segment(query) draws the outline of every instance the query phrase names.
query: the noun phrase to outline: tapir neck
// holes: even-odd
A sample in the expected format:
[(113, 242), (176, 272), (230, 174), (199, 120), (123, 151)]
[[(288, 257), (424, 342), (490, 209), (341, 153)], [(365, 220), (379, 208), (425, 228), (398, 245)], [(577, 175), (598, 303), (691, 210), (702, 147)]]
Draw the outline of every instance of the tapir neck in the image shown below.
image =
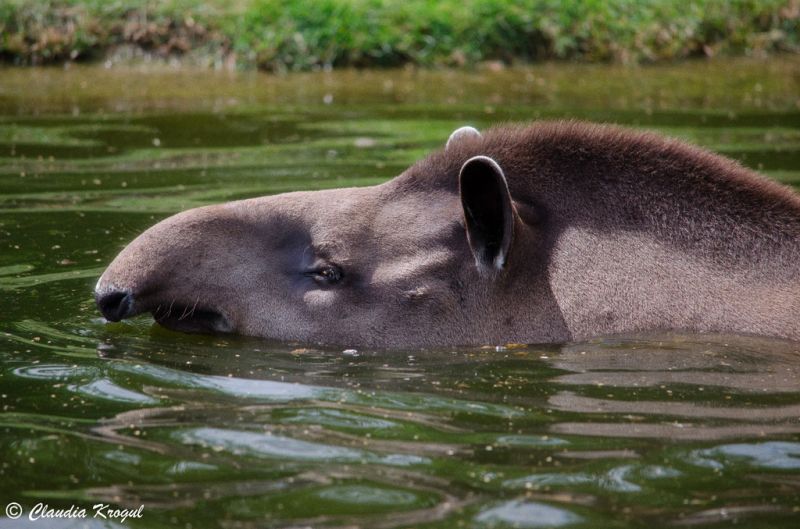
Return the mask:
[[(800, 312), (800, 211), (781, 194), (733, 193), (698, 179), (693, 188), (667, 191), (667, 176), (646, 182), (639, 178), (639, 191), (634, 197), (616, 187), (631, 183), (617, 180), (590, 190), (566, 186), (560, 188), (571, 196), (551, 197), (553, 208), (549, 234), (548, 273), (551, 290), (573, 340), (595, 335), (658, 329), (683, 329), (688, 331), (751, 333), (798, 339), (795, 320)], [(570, 205), (559, 210), (558, 203)], [(717, 187), (717, 196), (710, 196)]]
[(701, 260), (688, 253), (676, 251), (645, 233), (617, 233), (612, 238), (578, 227), (571, 227), (564, 230), (552, 248), (548, 277), (554, 297), (569, 330), (571, 339), (582, 339), (594, 335), (661, 329), (682, 329), (692, 331), (750, 333), (796, 338), (794, 322), (800, 310), (800, 285), (795, 277), (779, 277), (772, 274), (773, 266), (723, 267), (713, 261)]
[[(693, 167), (694, 174), (674, 173), (669, 167), (645, 176), (610, 164), (590, 164), (598, 173), (591, 175), (560, 171), (539, 173), (533, 190), (513, 186), (529, 200), (540, 201), (546, 211), (541, 232), (546, 240), (539, 249), (546, 264), (547, 291), (564, 323), (565, 339), (577, 340), (599, 335), (663, 329), (681, 329), (689, 331), (761, 334), (800, 340), (796, 323), (800, 308), (800, 203), (796, 195), (752, 172), (731, 163), (725, 174), (713, 173), (713, 161)], [(530, 305), (544, 290), (540, 287), (537, 292), (529, 291)], [(532, 269), (526, 281), (530, 282), (543, 273)]]

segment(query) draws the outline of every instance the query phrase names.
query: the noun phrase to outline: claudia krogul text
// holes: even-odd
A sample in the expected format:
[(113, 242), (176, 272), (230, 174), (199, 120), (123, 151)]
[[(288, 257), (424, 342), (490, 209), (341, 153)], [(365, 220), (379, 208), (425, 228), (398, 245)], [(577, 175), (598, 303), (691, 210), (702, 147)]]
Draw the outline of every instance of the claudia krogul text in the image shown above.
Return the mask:
[[(128, 519), (138, 519), (143, 517), (144, 505), (141, 505), (137, 508), (123, 509), (114, 507), (108, 504), (99, 503), (93, 505), (90, 509), (73, 505), (67, 508), (55, 509), (44, 503), (36, 503), (28, 513), (27, 518), (32, 521), (54, 519), (84, 519), (89, 518), (111, 520), (118, 522), (123, 522)], [(13, 519), (21, 517), (25, 512), (19, 503), (14, 502), (6, 505), (6, 515)]]

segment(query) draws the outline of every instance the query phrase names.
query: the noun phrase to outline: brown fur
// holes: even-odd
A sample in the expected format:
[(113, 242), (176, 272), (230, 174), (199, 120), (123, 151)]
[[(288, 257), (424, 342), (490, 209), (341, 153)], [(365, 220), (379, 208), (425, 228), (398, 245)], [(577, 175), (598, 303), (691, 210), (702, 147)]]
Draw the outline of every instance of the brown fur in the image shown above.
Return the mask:
[[(101, 295), (115, 288), (131, 292), (137, 301), (131, 315), (172, 301), (212, 308), (225, 316), (228, 330), (267, 337), (349, 345), (408, 346), (565, 341), (605, 334), (663, 329), (762, 334), (799, 340), (800, 248), (800, 198), (792, 191), (718, 155), (653, 134), (575, 122), (496, 128), (479, 137), (461, 137), (382, 186), (282, 195), (189, 211), (151, 228), (116, 259), (97, 286)], [(491, 272), (476, 264), (464, 233), (464, 215), (459, 204), (459, 173), (465, 161), (476, 155), (490, 156), (503, 169), (514, 207), (513, 240), (504, 270)], [(301, 282), (287, 288), (285, 281), (297, 281), (296, 266), (308, 254), (343, 266), (346, 278), (334, 288), (320, 288)]]
[(788, 251), (795, 256), (800, 238), (800, 197), (791, 189), (743, 167), (736, 162), (677, 140), (646, 132), (638, 132), (618, 127), (577, 122), (541, 122), (532, 127), (506, 127), (490, 130), (481, 139), (462, 141), (451, 151), (440, 151), (419, 162), (398, 179), (397, 184), (405, 189), (455, 188), (461, 163), (475, 154), (489, 155), (504, 169), (514, 201), (542, 206), (549, 212), (603, 229), (630, 231), (652, 231), (663, 242), (710, 257), (749, 261), (766, 258), (763, 252)]

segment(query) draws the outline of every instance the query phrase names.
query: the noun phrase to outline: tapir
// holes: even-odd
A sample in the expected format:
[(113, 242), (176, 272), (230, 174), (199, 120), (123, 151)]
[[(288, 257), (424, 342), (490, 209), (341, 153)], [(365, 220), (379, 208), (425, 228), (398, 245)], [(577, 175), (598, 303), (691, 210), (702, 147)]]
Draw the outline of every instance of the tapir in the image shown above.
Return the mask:
[(291, 342), (381, 348), (417, 348), (490, 344), (567, 342), (608, 335), (677, 330), (704, 333), (754, 334), (800, 340), (800, 197), (794, 191), (724, 157), (674, 139), (619, 127), (579, 122), (540, 122), (527, 126), (501, 126), (481, 133), (469, 126), (456, 130), (442, 148), (381, 185), (273, 195), (187, 210), (152, 226), (122, 250), (99, 279), (94, 296), (105, 319), (113, 322), (147, 312), (162, 326), (188, 332), (234, 333)]

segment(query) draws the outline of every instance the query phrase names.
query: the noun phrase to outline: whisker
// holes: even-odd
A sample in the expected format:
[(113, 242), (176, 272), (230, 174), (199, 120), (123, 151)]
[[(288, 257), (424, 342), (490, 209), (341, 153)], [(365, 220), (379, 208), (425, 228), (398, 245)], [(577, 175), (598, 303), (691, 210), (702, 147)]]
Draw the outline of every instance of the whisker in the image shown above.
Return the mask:
[(172, 309), (175, 301), (174, 297), (169, 306), (167, 314), (166, 313), (165, 318), (168, 318), (171, 314)]
[(199, 297), (198, 295), (190, 313), (190, 315), (193, 315), (199, 302)]
[(183, 310), (181, 315), (178, 317), (178, 321), (182, 321), (187, 315), (187, 310), (188, 312), (189, 308), (188, 306), (185, 306)]
[(184, 309), (184, 310), (183, 314), (177, 319), (180, 321), (193, 315), (199, 302), (199, 295), (194, 304), (191, 308), (190, 310), (188, 306)]

